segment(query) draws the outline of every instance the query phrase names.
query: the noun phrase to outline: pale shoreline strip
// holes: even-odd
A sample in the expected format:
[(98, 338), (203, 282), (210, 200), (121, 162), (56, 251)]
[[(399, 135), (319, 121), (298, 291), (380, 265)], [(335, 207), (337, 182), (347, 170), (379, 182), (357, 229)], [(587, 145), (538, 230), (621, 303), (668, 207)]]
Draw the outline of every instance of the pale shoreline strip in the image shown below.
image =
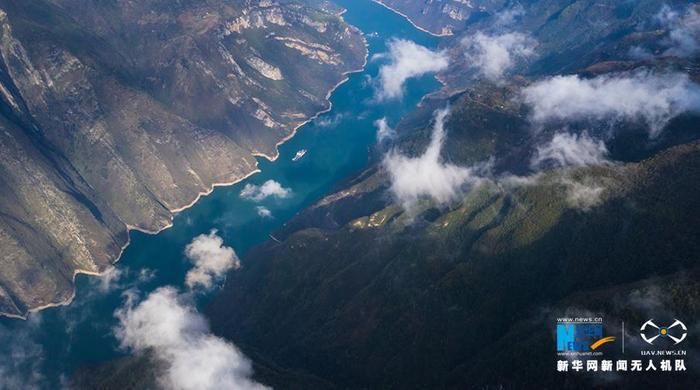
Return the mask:
[(273, 162), (279, 158), (279, 147), (295, 136), (299, 129), (322, 115), (331, 111), (333, 107), (333, 103), (330, 99), (333, 93), (341, 86), (347, 82), (352, 74), (362, 72), (367, 65), (369, 56), (368, 49), (368, 43), (362, 32), (360, 31), (366, 48), (364, 61), (361, 67), (355, 70), (347, 71), (342, 74), (343, 78), (333, 87), (328, 91), (324, 99), (327, 103), (327, 107), (317, 112), (306, 120), (295, 126), (291, 133), (286, 136), (280, 141), (275, 144), (275, 156), (269, 156), (261, 152), (252, 152), (252, 155), (256, 157), (262, 157)]
[(395, 9), (388, 5), (382, 2), (382, 0), (372, 0), (372, 1), (401, 16), (404, 18), (415, 28), (430, 35), (437, 37), (442, 37), (453, 36), (453, 33), (436, 33), (429, 30), (418, 25), (407, 15), (396, 9)]
[[(127, 235), (127, 240), (122, 246), (119, 253), (115, 258), (111, 265), (117, 264), (131, 241), (130, 231), (137, 231), (151, 235), (155, 235), (173, 226), (174, 215), (193, 206), (204, 196), (211, 194), (216, 187), (224, 187), (234, 185), (249, 178), (261, 171), (257, 168), (252, 171), (237, 179), (227, 182), (219, 182), (211, 184), (207, 190), (199, 192), (193, 201), (186, 205), (176, 209), (167, 210), (171, 213), (170, 222), (166, 225), (156, 230), (149, 230), (127, 224), (125, 224)], [(75, 298), (76, 294), (75, 278), (80, 274), (100, 277), (105, 272), (98, 272), (78, 269), (73, 271), (72, 282), (73, 288), (70, 296), (64, 300), (59, 302), (52, 302), (45, 305), (38, 306), (28, 309), (26, 315), (20, 315), (0, 312), (0, 316), (26, 320), (29, 314), (35, 313), (45, 309), (70, 305)]]

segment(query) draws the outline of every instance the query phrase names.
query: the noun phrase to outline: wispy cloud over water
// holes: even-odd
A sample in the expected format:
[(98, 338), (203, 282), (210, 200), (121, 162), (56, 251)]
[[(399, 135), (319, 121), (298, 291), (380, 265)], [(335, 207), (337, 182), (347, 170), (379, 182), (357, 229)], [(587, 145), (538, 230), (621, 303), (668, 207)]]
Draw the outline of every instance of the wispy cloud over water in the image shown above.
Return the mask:
[(246, 184), (240, 193), (240, 197), (244, 199), (250, 200), (255, 202), (259, 202), (271, 197), (281, 199), (287, 198), (291, 196), (292, 192), (290, 188), (283, 187), (280, 183), (274, 180), (268, 180), (261, 185)]
[(209, 234), (200, 235), (194, 238), (191, 243), (186, 246), (185, 251), (186, 257), (193, 263), (194, 267), (187, 272), (185, 283), (189, 288), (202, 287), (208, 289), (212, 287), (214, 281), (223, 277), (230, 269), (236, 269), (240, 267), (240, 261), (233, 248), (224, 245), (223, 239), (218, 235), (216, 230), (212, 230)]
[(135, 352), (151, 351), (165, 367), (159, 378), (160, 383), (164, 388), (185, 390), (206, 389), (228, 389), (257, 390), (267, 388), (252, 379), (252, 366), (250, 361), (232, 344), (211, 334), (206, 320), (194, 307), (187, 297), (180, 294), (172, 287), (162, 287), (152, 292), (144, 299), (137, 303), (138, 298), (131, 296), (122, 308), (118, 309), (115, 314), (119, 322), (114, 332), (122, 348)]
[(380, 143), (384, 142), (384, 141), (393, 139), (396, 135), (395, 130), (391, 128), (388, 124), (386, 117), (374, 121), (374, 124), (377, 129), (377, 135), (376, 133), (377, 142)]
[(389, 52), (373, 56), (373, 60), (384, 59), (388, 60), (388, 63), (380, 67), (376, 94), (376, 98), (380, 100), (395, 99), (401, 99), (404, 94), (404, 84), (408, 79), (422, 76), (426, 74), (438, 72), (447, 68), (449, 63), (447, 54), (443, 51), (434, 51), (410, 41), (401, 39), (393, 39), (388, 44)]

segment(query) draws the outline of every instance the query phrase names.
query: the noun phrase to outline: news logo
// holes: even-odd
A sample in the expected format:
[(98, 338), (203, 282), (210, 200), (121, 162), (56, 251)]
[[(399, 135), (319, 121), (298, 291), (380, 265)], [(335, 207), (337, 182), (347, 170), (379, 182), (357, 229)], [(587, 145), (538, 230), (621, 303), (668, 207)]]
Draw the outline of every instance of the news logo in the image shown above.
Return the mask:
[[(640, 338), (652, 348), (647, 349), (635, 347), (632, 351), (625, 351), (625, 322), (621, 321), (620, 333), (621, 337), (620, 350), (616, 352), (612, 350), (605, 352), (598, 350), (602, 345), (616, 341), (616, 337), (604, 335), (602, 318), (577, 317), (573, 318), (557, 318), (556, 333), (557, 354), (559, 358), (556, 363), (556, 370), (561, 373), (571, 372), (576, 373), (613, 373), (622, 374), (627, 373), (656, 372), (660, 374), (666, 372), (675, 372), (679, 373), (687, 371), (686, 362), (687, 351), (676, 347), (687, 338), (688, 328), (682, 321), (675, 319), (666, 322), (657, 320), (649, 319), (640, 326), (639, 331)], [(604, 356), (612, 352), (611, 358)], [(632, 355), (625, 358), (625, 354)]]
[(614, 342), (616, 338), (613, 336), (604, 336), (602, 318), (559, 318), (556, 326), (557, 352), (589, 352), (594, 351), (606, 343)]

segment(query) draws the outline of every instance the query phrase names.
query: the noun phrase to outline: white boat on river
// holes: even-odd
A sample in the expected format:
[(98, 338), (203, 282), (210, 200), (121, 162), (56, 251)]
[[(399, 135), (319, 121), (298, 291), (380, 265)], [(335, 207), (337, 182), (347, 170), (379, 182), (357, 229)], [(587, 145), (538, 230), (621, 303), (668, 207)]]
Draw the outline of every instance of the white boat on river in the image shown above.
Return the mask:
[(302, 158), (303, 158), (307, 151), (306, 149), (302, 149), (298, 151), (292, 159), (294, 162), (298, 161)]

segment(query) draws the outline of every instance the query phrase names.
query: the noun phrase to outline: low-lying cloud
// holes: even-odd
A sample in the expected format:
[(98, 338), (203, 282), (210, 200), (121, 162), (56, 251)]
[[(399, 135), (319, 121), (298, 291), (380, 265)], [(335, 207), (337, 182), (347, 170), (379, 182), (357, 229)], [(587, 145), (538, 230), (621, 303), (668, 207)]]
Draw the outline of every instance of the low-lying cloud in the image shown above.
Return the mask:
[(184, 390), (215, 389), (265, 389), (266, 387), (252, 380), (253, 371), (250, 361), (232, 344), (211, 334), (207, 322), (186, 299), (171, 287), (163, 287), (154, 291), (145, 299), (138, 303), (132, 295), (123, 306), (114, 313), (120, 323), (115, 330), (115, 334), (122, 348), (137, 352), (149, 351), (154, 353), (158, 360), (164, 364), (164, 371), (159, 379), (163, 388)]
[(325, 115), (318, 118), (314, 122), (316, 126), (324, 128), (330, 128), (335, 127), (346, 117), (346, 113), (337, 113), (333, 115)]
[(185, 251), (186, 257), (193, 263), (194, 267), (187, 272), (185, 283), (190, 288), (202, 287), (208, 289), (212, 287), (214, 281), (221, 278), (231, 269), (236, 269), (240, 267), (240, 261), (233, 248), (224, 245), (223, 239), (217, 235), (217, 230), (213, 230), (208, 234), (203, 234), (194, 238), (191, 243), (186, 246)]
[(390, 140), (394, 138), (396, 134), (395, 130), (388, 125), (387, 119), (388, 118), (384, 117), (377, 120), (373, 123), (377, 129), (376, 137), (378, 143), (382, 143), (386, 140)]
[(682, 13), (671, 9), (668, 5), (664, 5), (659, 13), (656, 17), (661, 23), (665, 27), (670, 31), (666, 43), (669, 47), (663, 54), (681, 57), (691, 57), (700, 54), (700, 8), (696, 5), (691, 5)]
[(606, 162), (606, 158), (608, 151), (603, 141), (594, 139), (585, 132), (579, 135), (570, 133), (556, 133), (550, 141), (537, 147), (530, 164), (532, 168), (538, 170), (547, 167), (557, 167), (578, 166), (597, 165)]
[(271, 211), (267, 208), (263, 206), (257, 206), (256, 209), (256, 213), (262, 218), (272, 218), (273, 216)]
[(41, 325), (42, 320), (41, 313), (33, 313), (28, 318), (26, 323), (17, 328), (0, 324), (0, 343), (3, 347), (3, 352), (0, 356), (0, 389), (18, 389), (37, 390), (50, 387), (52, 385), (42, 371), (42, 367), (48, 356), (43, 346), (35, 341), (35, 336)]
[(523, 33), (511, 32), (498, 35), (489, 35), (479, 32), (472, 37), (467, 37), (462, 40), (462, 44), (466, 47), (466, 51), (465, 55), (471, 66), (477, 68), (480, 74), (491, 81), (497, 82), (502, 81), (506, 73), (515, 65), (517, 60), (532, 57), (535, 53), (536, 41)]
[(567, 195), (566, 199), (569, 206), (583, 211), (587, 211), (598, 205), (602, 202), (602, 196), (605, 190), (605, 187), (591, 181), (580, 181), (564, 179), (560, 182), (566, 187)]
[(525, 15), (525, 10), (521, 4), (517, 3), (509, 8), (503, 10), (494, 15), (494, 24), (496, 28), (504, 28), (512, 26), (518, 19)]
[(420, 199), (430, 199), (440, 204), (445, 204), (459, 199), (464, 193), (464, 187), (468, 184), (474, 184), (481, 180), (481, 173), (488, 169), (487, 165), (474, 167), (462, 167), (444, 162), (440, 156), (443, 144), (446, 136), (444, 127), (446, 118), (449, 113), (449, 109), (436, 110), (435, 121), (429, 145), (424, 154), (418, 157), (407, 157), (393, 149), (384, 158), (383, 165), (391, 178), (391, 190), (396, 199), (408, 209)]
[(408, 79), (422, 76), (426, 74), (438, 72), (447, 68), (449, 64), (447, 53), (443, 51), (436, 52), (410, 41), (401, 39), (396, 39), (389, 41), (388, 46), (389, 52), (377, 55), (373, 59), (388, 59), (389, 63), (381, 66), (379, 72), (379, 83), (376, 96), (379, 100), (396, 99), (402, 98), (404, 93), (404, 84)]
[(290, 197), (292, 192), (290, 188), (283, 187), (279, 182), (272, 180), (268, 180), (261, 185), (246, 184), (240, 193), (241, 198), (256, 202), (260, 202), (270, 197), (281, 199), (284, 199)]
[(118, 288), (120, 280), (125, 276), (125, 272), (123, 268), (118, 268), (115, 266), (110, 266), (104, 271), (100, 274), (98, 288), (100, 292), (105, 293), (111, 292)]
[(700, 110), (700, 86), (689, 79), (687, 75), (681, 73), (659, 74), (647, 72), (638, 72), (629, 74), (604, 75), (591, 79), (583, 79), (576, 75), (566, 76), (558, 76), (534, 83), (522, 91), (523, 100), (532, 107), (532, 120), (540, 124), (551, 121), (578, 120), (595, 120), (599, 121), (614, 120), (631, 120), (642, 121), (648, 126), (650, 138), (655, 138), (672, 118), (684, 112)]

